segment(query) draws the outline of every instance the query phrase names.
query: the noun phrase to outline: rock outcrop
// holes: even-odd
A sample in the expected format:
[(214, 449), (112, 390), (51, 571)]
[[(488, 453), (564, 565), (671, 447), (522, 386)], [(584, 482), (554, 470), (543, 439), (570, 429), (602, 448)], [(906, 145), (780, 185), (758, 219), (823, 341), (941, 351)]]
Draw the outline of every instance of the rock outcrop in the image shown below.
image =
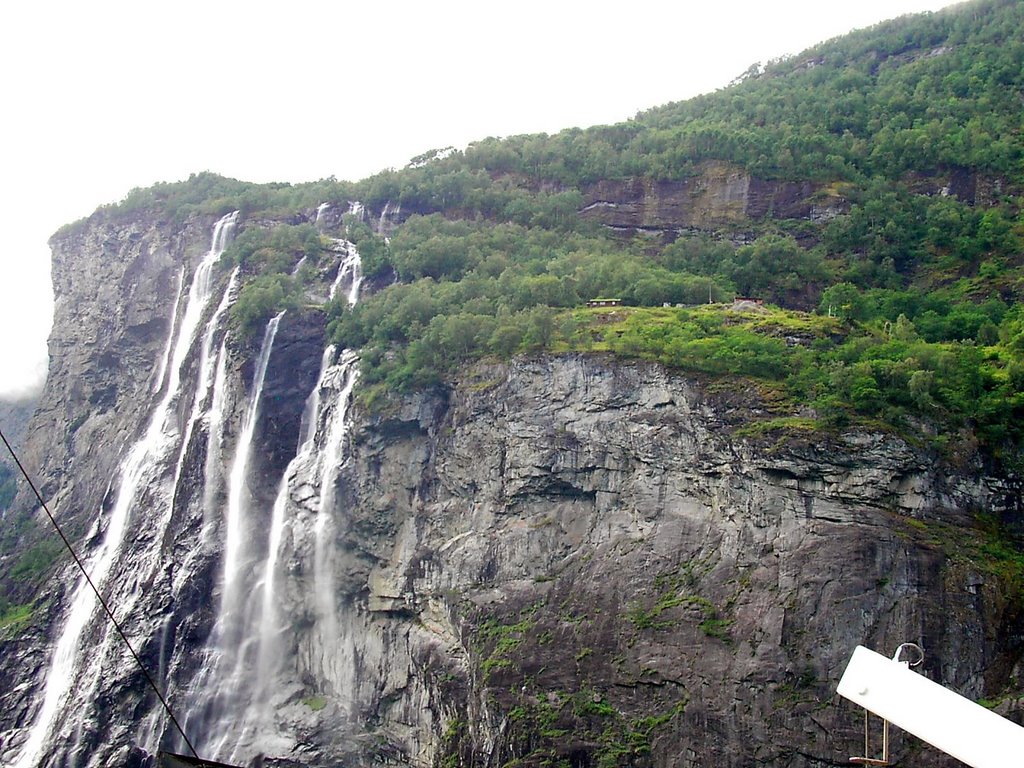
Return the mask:
[[(858, 642), (888, 653), (907, 640), (926, 648), (925, 674), (970, 697), (991, 699), (1014, 717), (1022, 688), (1024, 636), (1016, 560), (1000, 550), (993, 524), (1020, 521), (1020, 489), (969, 461), (956, 467), (893, 435), (861, 431), (809, 438), (755, 427), (766, 414), (754, 391), (716, 386), (648, 364), (595, 356), (534, 357), (476, 367), (450, 386), (403, 398), (382, 414), (348, 401), (351, 358), (323, 355), (323, 317), (316, 311), (285, 314), (267, 351), (265, 378), (256, 381), (261, 339), (239, 340), (216, 318), (213, 300), (202, 319), (222, 372), (205, 395), (199, 345), (185, 358), (182, 394), (169, 406), (168, 451), (152, 459), (103, 588), (133, 643), (206, 757), (281, 765), (542, 766), (818, 766), (842, 764), (859, 743), (860, 715), (833, 694), (844, 663)], [(54, 240), (57, 309), (48, 385), (24, 448), (58, 517), (67, 522), (87, 556), (102, 549), (127, 449), (144, 434), (158, 397), (177, 301), (209, 246), (213, 218), (195, 217), (180, 225), (141, 214), (98, 217)], [(118, 639), (95, 616), (84, 630), (66, 724), (49, 737), (41, 753), (45, 764), (149, 766), (157, 748), (184, 748)], [(0, 762), (13, 764), (39, 710), (52, 648), (74, 599), (77, 574), (67, 567), (37, 601), (34, 622), (3, 642), (0, 659)], [(894, 736), (893, 754), (927, 767), (954, 764), (908, 737)], [(243, 617), (226, 610), (228, 558), (236, 560)], [(736, 186), (737, 209), (752, 217), (751, 180), (724, 180), (723, 195)], [(772, 205), (802, 205), (808, 191), (778, 188)], [(214, 296), (229, 294), (229, 268), (216, 270)], [(244, 506), (246, 525), (232, 534), (228, 510)], [(625, 188), (599, 199), (637, 197)], [(245, 641), (228, 647), (235, 624)]]
[(708, 162), (693, 177), (678, 181), (654, 181), (647, 179), (607, 180), (596, 183), (586, 190), (581, 216), (613, 229), (631, 233), (641, 231), (664, 235), (671, 239), (683, 232), (712, 232), (723, 228), (742, 231), (743, 227), (764, 218), (824, 220), (834, 217), (848, 208), (848, 202), (834, 192), (809, 182), (772, 181), (755, 178), (743, 169), (725, 163)]
[(147, 213), (116, 216), (99, 212), (86, 225), (78, 225), (55, 235), (50, 244), (53, 254), (54, 322), (49, 342), (50, 365), (47, 382), (25, 441), (24, 456), (36, 472), (44, 498), (63, 511), (63, 518), (79, 536), (87, 528), (122, 457), (119, 449), (139, 434), (151, 407), (162, 357), (176, 312), (179, 279), (187, 284), (201, 256), (209, 247), (213, 217), (202, 217), (182, 223), (161, 220)]
[[(735, 437), (751, 408), (652, 365), (570, 356), (479, 368), (447, 398), (423, 398), (387, 419), (361, 425), (343, 478), (348, 527), (337, 540), (353, 619), (363, 621), (388, 654), (359, 653), (356, 701), (389, 742), (403, 744), (411, 761), (423, 748), (423, 727), (433, 721), (434, 748), (469, 765), (541, 764), (602, 765), (824, 765), (841, 762), (856, 743), (860, 717), (834, 695), (835, 682), (858, 642), (887, 651), (910, 639), (928, 648), (927, 674), (975, 699), (1020, 686), (1020, 606), (1005, 603), (1000, 574), (979, 571), (969, 556), (982, 543), (968, 527), (975, 511), (1016, 515), (1016, 497), (1002, 481), (948, 473), (927, 455), (890, 436), (854, 432), (823, 444)], [(909, 739), (897, 737), (894, 751), (930, 765), (950, 764)]]
[(19, 445), (36, 406), (36, 396), (29, 397), (6, 400), (0, 400), (0, 423), (3, 427), (5, 435), (16, 450)]

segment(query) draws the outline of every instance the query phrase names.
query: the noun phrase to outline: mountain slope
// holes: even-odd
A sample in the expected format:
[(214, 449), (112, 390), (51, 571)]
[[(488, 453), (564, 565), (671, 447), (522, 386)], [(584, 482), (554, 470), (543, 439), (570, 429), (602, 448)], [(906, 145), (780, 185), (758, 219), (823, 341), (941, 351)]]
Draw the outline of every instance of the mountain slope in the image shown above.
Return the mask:
[[(102, 586), (205, 757), (274, 764), (816, 766), (840, 763), (859, 740), (860, 717), (834, 697), (835, 680), (856, 642), (887, 651), (910, 639), (926, 647), (928, 676), (1020, 718), (1022, 648), (1020, 435), (1024, 385), (1021, 338), (1021, 3), (985, 2), (880, 25), (774, 64), (715, 94), (649, 111), (622, 125), (479, 142), (462, 151), (437, 151), (358, 183), (254, 185), (206, 174), (140, 191), (53, 236), (57, 306), (48, 383), (23, 452), (59, 518), (103, 574)], [(117, 642), (77, 595), (76, 578), (20, 495), (5, 519), (0, 728), (5, 765), (31, 744), (40, 764), (151, 765), (157, 747), (184, 748)], [(67, 666), (67, 702), (45, 706), (53, 648), (78, 631)], [(895, 754), (925, 766), (952, 764), (907, 736), (894, 737)], [(61, 727), (43, 734), (38, 713), (50, 711)], [(621, 307), (583, 307), (596, 297), (619, 299)]]

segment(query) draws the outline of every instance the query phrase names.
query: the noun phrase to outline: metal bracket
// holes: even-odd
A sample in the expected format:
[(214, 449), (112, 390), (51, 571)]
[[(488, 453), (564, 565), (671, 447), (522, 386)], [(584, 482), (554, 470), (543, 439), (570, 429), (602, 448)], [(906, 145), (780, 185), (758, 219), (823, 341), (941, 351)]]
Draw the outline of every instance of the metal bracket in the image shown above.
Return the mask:
[(891, 765), (889, 758), (889, 722), (883, 719), (882, 736), (882, 754), (880, 759), (868, 757), (871, 753), (869, 733), (869, 712), (865, 708), (864, 713), (864, 757), (850, 757), (849, 762), (856, 764), (875, 766), (887, 766)]

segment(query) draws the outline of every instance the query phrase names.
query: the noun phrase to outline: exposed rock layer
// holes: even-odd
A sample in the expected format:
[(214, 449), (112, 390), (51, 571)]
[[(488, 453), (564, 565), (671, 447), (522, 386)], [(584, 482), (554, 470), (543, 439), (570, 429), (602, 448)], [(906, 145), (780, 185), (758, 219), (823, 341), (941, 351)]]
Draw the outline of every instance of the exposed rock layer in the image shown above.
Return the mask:
[(674, 235), (684, 231), (714, 231), (724, 227), (733, 229), (767, 218), (824, 219), (831, 218), (847, 208), (847, 201), (821, 190), (811, 182), (788, 182), (757, 179), (742, 169), (724, 163), (706, 163), (698, 175), (679, 181), (654, 181), (647, 179), (609, 180), (598, 182), (586, 190), (584, 207), (579, 211), (582, 217), (594, 220), (610, 228), (629, 232), (650, 231)]
[[(849, 654), (859, 642), (887, 651), (910, 639), (928, 648), (927, 674), (975, 699), (1020, 678), (1020, 607), (1004, 604), (1000, 580), (947, 558), (944, 547), (976, 509), (1015, 513), (1015, 500), (1001, 482), (947, 474), (927, 456), (888, 436), (855, 433), (823, 445), (737, 439), (731, 434), (750, 411), (656, 366), (589, 358), (554, 358), (480, 369), (446, 401), (426, 398), (394, 418), (361, 428), (346, 477), (351, 526), (341, 543), (357, 614), (361, 596), (381, 633), (407, 622), (409, 681), (397, 698), (382, 696), (374, 710), (390, 736), (408, 740), (406, 714), (424, 699), (455, 709), (459, 726), (443, 746), (475, 764), (500, 765), (517, 758), (540, 765), (546, 755), (578, 765), (826, 765), (852, 748), (859, 720), (832, 692)], [(357, 677), (372, 681), (399, 661), (385, 656)], [(899, 737), (895, 749), (901, 756), (919, 747)]]
[[(953, 470), (894, 436), (857, 432), (818, 443), (777, 435), (742, 437), (736, 430), (761, 415), (756, 397), (716, 390), (653, 365), (595, 357), (546, 357), (478, 367), (450, 388), (407, 398), (385, 416), (357, 413), (332, 507), (331, 601), (339, 619), (328, 644), (320, 634), (308, 535), (318, 514), (315, 478), (299, 467), (289, 486), (288, 513), (294, 521), (281, 548), (282, 665), (272, 694), (275, 757), (306, 764), (518, 765), (815, 766), (842, 763), (859, 742), (860, 717), (832, 694), (843, 665), (857, 642), (888, 652), (908, 639), (927, 648), (926, 674), (970, 697), (1006, 698), (1021, 691), (1022, 607), (1004, 595), (1007, 575), (978, 557), (988, 535), (971, 528), (976, 512), (1019, 519), (1018, 491), (972, 465)], [(24, 449), (58, 515), (80, 533), (104, 516), (123, 450), (144, 428), (174, 308), (180, 265), (185, 283), (208, 246), (212, 220), (196, 219), (179, 226), (138, 215), (115, 219), (102, 217), (54, 242), (57, 309), (48, 385)], [(109, 579), (109, 595), (130, 628), (130, 638), (179, 706), (204, 674), (220, 591), (223, 550), (203, 495), (222, 506), (224, 486), (203, 482), (210, 444), (203, 423), (181, 452), (182, 485), (165, 506), (157, 482), (132, 521), (133, 534)], [(306, 397), (314, 385), (323, 342), (322, 317), (286, 315), (269, 362), (247, 490), (259, 520), (251, 540), (262, 542), (282, 473), (295, 452)], [(103, 677), (81, 695), (82, 739), (49, 748), (55, 764), (149, 764), (139, 745), (176, 745), (138, 673), (98, 624), (88, 641), (108, 656)], [(32, 719), (47, 664), (48, 643), (58, 628), (75, 575), (68, 569), (40, 604), (35, 625), (4, 645), (0, 661), (0, 760), (11, 760)], [(258, 348), (229, 340), (223, 457), (213, 457), (223, 476), (242, 418)], [(928, 767), (953, 763), (898, 735), (893, 752)], [(212, 744), (200, 707), (185, 719), (196, 739)], [(771, 191), (778, 205), (805, 191)], [(85, 552), (96, 546), (99, 533), (79, 539)], [(657, 227), (675, 216), (644, 213)], [(731, 209), (711, 206), (709, 216), (731, 216)]]

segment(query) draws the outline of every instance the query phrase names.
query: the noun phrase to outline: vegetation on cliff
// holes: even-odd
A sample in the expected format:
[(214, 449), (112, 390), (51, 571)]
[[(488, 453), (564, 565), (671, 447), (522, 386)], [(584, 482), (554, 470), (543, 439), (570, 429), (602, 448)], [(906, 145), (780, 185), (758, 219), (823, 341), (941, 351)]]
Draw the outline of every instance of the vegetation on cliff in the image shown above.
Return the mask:
[[(426, 153), (406, 168), (354, 183), (252, 185), (208, 174), (132, 192), (122, 204), (95, 214), (191, 221), (240, 209), (238, 236), (223, 257), (222, 274), (237, 267), (243, 283), (230, 311), (233, 337), (256, 338), (267, 319), (283, 309), (306, 311), (310, 337), (361, 350), (365, 401), (451, 382), (473, 361), (547, 352), (651, 360), (708, 384), (673, 415), (712, 410), (703, 443), (784, 432), (822, 444), (807, 463), (823, 465), (835, 431), (853, 424), (900, 432), (910, 442), (973, 462), (979, 452), (1019, 475), (1024, 409), (1024, 255), (1022, 97), (1024, 90), (1024, 4), (989, 0), (940, 14), (897, 20), (748, 72), (728, 90), (640, 114), (622, 125), (481, 141), (462, 151)], [(709, 716), (688, 704), (693, 681), (716, 676), (677, 674), (679, 659), (733, 658), (744, 640), (753, 654), (764, 636), (742, 627), (737, 607), (752, 588), (766, 591), (746, 604), (777, 602), (779, 648), (793, 653), (755, 695), (746, 676), (742, 695), (781, 710), (820, 705), (832, 695), (820, 657), (807, 655), (800, 635), (844, 595), (828, 585), (845, 585), (864, 619), (893, 596), (887, 553), (924, 552), (898, 595), (940, 592), (936, 605), (976, 610), (975, 589), (999, 611), (967, 626), (1015, 627), (1024, 611), (1024, 557), (1001, 521), (974, 514), (974, 525), (904, 515), (881, 486), (841, 502), (892, 535), (858, 552), (859, 528), (838, 536), (824, 516), (799, 552), (776, 550), (763, 525), (752, 525), (751, 564), (766, 551), (801, 579), (784, 592), (779, 564), (742, 573), (727, 561), (716, 576), (683, 545), (677, 531), (652, 550), (634, 541), (564, 559), (544, 572), (511, 548), (482, 562), (514, 561), (517, 591), (528, 576), (551, 587), (547, 598), (522, 604), (464, 600), (450, 615), (461, 616), (470, 669), (501, 725), (510, 765), (649, 765), (675, 734)], [(424, 528), (485, 500), (508, 512), (506, 452), (488, 473), (501, 481), (488, 498), (476, 459), (496, 456), (506, 434), (517, 434), (523, 506), (542, 496), (542, 515), (513, 522), (557, 543), (551, 508), (571, 506), (594, 528), (608, 489), (622, 488), (628, 473), (573, 486), (554, 468), (538, 486), (533, 479), (577, 432), (550, 430), (542, 419), (521, 430), (499, 424), (486, 451), (471, 438), (424, 470), (405, 460)], [(607, 436), (622, 434), (686, 465), (663, 485), (681, 488), (692, 458), (682, 430), (638, 397), (629, 432), (609, 405), (622, 395), (618, 376), (664, 374), (653, 366), (612, 365), (603, 429), (593, 431), (579, 456), (624, 455)], [(33, 621), (32, 585), (51, 569), (60, 547), (49, 538), (25, 547), (16, 525), (7, 525), (0, 542), (12, 555), (0, 607), (0, 638)], [(734, 180), (741, 196), (768, 180), (799, 190), (796, 205), (736, 206), (697, 222), (670, 217), (700, 190)], [(325, 302), (343, 237), (358, 246), (369, 288), (354, 308), (342, 297)], [(386, 538), (405, 501), (380, 493), (384, 472), (366, 483), (381, 508), (355, 509), (351, 529)], [(442, 750), (452, 765), (476, 760), (469, 711), (450, 710)], [(787, 475), (772, 503), (798, 510), (821, 480), (818, 472)], [(461, 460), (468, 465), (459, 504), (432, 507), (431, 489)], [(669, 193), (678, 195), (655, 220), (638, 209), (613, 226), (594, 211), (661, 206)], [(471, 424), (481, 411), (465, 410), (459, 420), (412, 427), (447, 449), (446, 423)], [(544, 386), (559, 376), (548, 373), (518, 411), (570, 396)], [(1000, 667), (986, 682), (986, 695), (1019, 689), (1017, 677)], [(438, 526), (435, 549), (416, 549), (416, 569), (424, 552), (441, 552), (464, 535)], [(466, 683), (441, 665), (434, 683), (444, 693)], [(608, 588), (612, 569), (636, 565), (624, 588)], [(313, 714), (334, 704), (318, 691), (301, 700)], [(631, 486), (647, 488), (651, 476), (638, 456)], [(486, 575), (447, 579), (436, 582), (490, 587)], [(639, 493), (621, 505), (639, 513), (655, 503)], [(0, 512), (14, 488), (0, 464)], [(1019, 637), (996, 642), (1016, 665)], [(477, 381), (462, 390), (480, 398), (495, 384)], [(598, 296), (615, 297), (619, 307), (585, 307)], [(811, 551), (834, 570), (811, 573)], [(720, 556), (698, 520), (695, 537)], [(360, 592), (353, 605), (365, 606), (364, 579), (351, 577)], [(959, 616), (933, 611), (942, 630)], [(723, 483), (723, 499), (751, 495)], [(314, 212), (325, 202), (335, 212), (321, 223)], [(668, 375), (676, 398), (691, 387)], [(508, 385), (496, 399), (509, 403), (518, 388)], [(315, 341), (294, 358), (315, 359)], [(749, 462), (736, 480), (762, 471)], [(719, 419), (733, 401), (739, 416)], [(622, 190), (642, 189), (641, 204)]]
[(0, 512), (6, 510), (11, 501), (14, 497), (16, 490), (15, 470), (11, 466), (4, 462), (0, 464)]
[[(250, 222), (227, 257), (242, 266), (247, 281), (232, 316), (249, 333), (280, 308), (299, 306), (326, 242), (295, 214), (326, 202), (342, 210), (355, 199), (372, 211), (401, 209), (385, 238), (361, 216), (345, 216), (346, 237), (356, 241), (378, 290), (353, 309), (340, 299), (327, 306), (331, 342), (362, 349), (366, 391), (406, 390), (439, 383), (473, 359), (543, 350), (597, 350), (647, 358), (714, 377), (745, 377), (774, 392), (781, 409), (809, 405), (821, 425), (839, 425), (856, 418), (918, 434), (926, 422), (1010, 460), (1019, 444), (1024, 388), (1024, 319), (1016, 305), (1024, 280), (1024, 221), (1019, 202), (1024, 179), (1021, 96), (1024, 83), (1024, 5), (1006, 0), (981, 0), (934, 14), (905, 17), (819, 45), (797, 56), (751, 68), (730, 87), (687, 101), (651, 109), (622, 124), (476, 142), (464, 150), (427, 152), (401, 171), (388, 170), (356, 184), (328, 180), (306, 185), (250, 185), (208, 174), (131, 193), (118, 211), (157, 207), (171, 217), (240, 209)], [(608, 227), (586, 212), (595, 205), (616, 206), (602, 185), (630, 182), (710, 184), (724, 173), (750, 180), (800, 182), (805, 204), (800, 215), (734, 213), (714, 227)], [(628, 308), (611, 331), (580, 305), (599, 295), (618, 297)], [(730, 300), (739, 293), (780, 307), (747, 318), (730, 312)]]

